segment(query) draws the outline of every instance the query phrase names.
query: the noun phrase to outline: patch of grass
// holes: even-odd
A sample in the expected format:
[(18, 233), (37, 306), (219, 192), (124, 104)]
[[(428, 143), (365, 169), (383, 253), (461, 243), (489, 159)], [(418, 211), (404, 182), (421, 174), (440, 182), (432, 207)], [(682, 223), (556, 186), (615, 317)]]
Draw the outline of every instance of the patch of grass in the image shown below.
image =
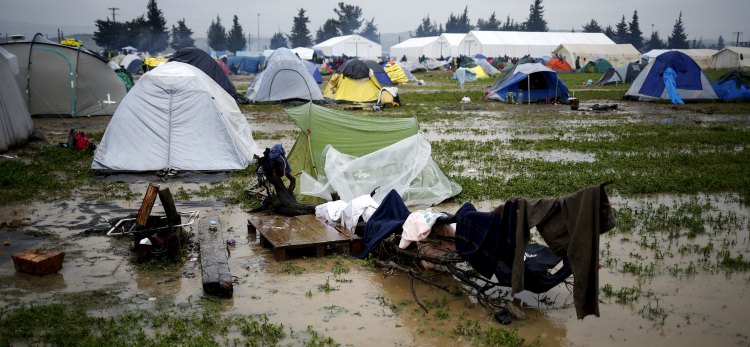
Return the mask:
[(338, 288), (333, 287), (330, 283), (329, 278), (327, 278), (325, 283), (323, 284), (319, 284), (318, 286), (318, 290), (326, 293), (330, 293), (330, 292), (338, 290)]
[[(492, 323), (488, 323), (484, 328), (476, 320), (459, 320), (451, 332), (455, 337), (469, 337), (479, 345), (490, 346), (524, 346), (525, 340), (519, 336), (517, 328), (507, 329), (496, 326)], [(534, 346), (541, 346), (540, 338), (538, 338), (529, 345)]]
[(282, 272), (289, 275), (300, 275), (304, 273), (306, 271), (304, 267), (297, 265), (292, 262), (286, 261), (288, 262), (284, 262), (282, 266), (281, 271)]

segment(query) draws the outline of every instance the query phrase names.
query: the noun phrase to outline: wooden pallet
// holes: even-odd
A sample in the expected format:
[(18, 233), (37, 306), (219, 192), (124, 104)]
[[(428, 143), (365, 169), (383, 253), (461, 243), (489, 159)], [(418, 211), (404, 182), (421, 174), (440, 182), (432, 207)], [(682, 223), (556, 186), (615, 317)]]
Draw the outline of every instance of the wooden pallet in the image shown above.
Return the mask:
[(325, 256), (326, 245), (349, 244), (351, 253), (359, 253), (361, 249), (361, 243), (359, 237), (342, 229), (338, 230), (326, 224), (312, 215), (307, 215), (292, 217), (288, 217), (273, 215), (253, 215), (248, 221), (248, 232), (259, 232), (261, 246), (273, 248), (275, 260), (282, 261), (286, 259), (286, 253), (287, 249), (314, 248), (316, 257)]

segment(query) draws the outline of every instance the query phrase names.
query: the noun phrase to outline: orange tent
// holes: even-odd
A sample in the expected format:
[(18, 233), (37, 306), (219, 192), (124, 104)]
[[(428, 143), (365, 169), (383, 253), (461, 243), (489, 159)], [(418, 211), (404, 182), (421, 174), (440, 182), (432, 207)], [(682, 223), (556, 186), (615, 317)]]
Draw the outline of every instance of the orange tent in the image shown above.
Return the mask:
[(557, 57), (556, 57), (552, 59), (546, 64), (547, 67), (556, 71), (568, 72), (572, 70), (571, 66), (564, 60)]

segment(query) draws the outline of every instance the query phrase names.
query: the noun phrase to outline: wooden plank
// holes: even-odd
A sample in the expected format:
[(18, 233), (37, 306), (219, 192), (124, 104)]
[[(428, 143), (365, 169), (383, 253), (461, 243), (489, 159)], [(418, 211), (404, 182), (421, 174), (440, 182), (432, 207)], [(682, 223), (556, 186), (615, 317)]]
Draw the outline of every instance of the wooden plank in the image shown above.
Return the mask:
[(156, 199), (157, 194), (159, 189), (159, 185), (150, 182), (143, 199), (142, 203), (140, 207), (135, 221), (138, 226), (145, 226), (154, 204)]
[(177, 211), (174, 202), (173, 197), (168, 187), (158, 191), (159, 198), (161, 202), (165, 212), (170, 225), (177, 225), (181, 224), (181, 216)]
[[(203, 289), (206, 294), (224, 297), (232, 297), (233, 293), (233, 287), (232, 278), (228, 262), (229, 253), (227, 249), (226, 242), (222, 228), (218, 218), (218, 213), (214, 210), (207, 214), (207, 218), (201, 218), (197, 232), (200, 245), (200, 256), (202, 275)], [(210, 224), (214, 220), (216, 224)]]

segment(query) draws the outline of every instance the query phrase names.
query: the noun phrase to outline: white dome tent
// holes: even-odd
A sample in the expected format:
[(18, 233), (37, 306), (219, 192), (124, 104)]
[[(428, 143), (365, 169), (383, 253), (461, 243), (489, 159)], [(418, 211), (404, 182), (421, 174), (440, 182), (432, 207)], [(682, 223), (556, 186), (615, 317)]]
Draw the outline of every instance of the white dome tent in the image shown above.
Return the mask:
[(170, 62), (161, 65), (142, 76), (134, 87), (127, 95), (113, 116), (101, 142), (95, 153), (91, 167), (96, 170), (111, 171), (155, 171), (159, 170), (220, 171), (245, 169), (251, 162), (253, 154), (260, 154), (252, 135), (250, 126), (232, 97), (207, 75), (193, 65), (177, 62)]

